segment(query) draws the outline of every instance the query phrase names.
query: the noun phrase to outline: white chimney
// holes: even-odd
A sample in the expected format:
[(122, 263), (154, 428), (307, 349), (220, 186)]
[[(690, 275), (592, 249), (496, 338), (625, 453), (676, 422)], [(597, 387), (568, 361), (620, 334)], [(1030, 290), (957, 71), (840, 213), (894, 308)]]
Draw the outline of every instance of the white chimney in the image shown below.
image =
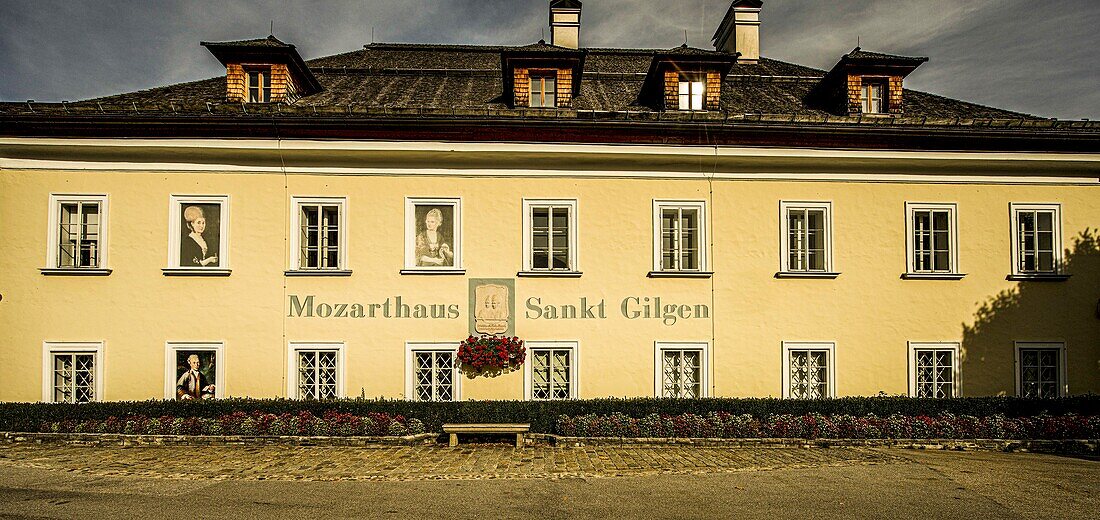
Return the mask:
[(734, 53), (738, 51), (741, 55), (737, 62), (744, 63), (757, 63), (760, 56), (760, 39), (759, 35), (760, 19), (760, 12), (763, 4), (763, 0), (734, 0), (713, 37), (716, 50)]
[(551, 44), (574, 49), (579, 48), (579, 38), (581, 7), (581, 2), (576, 0), (552, 0), (550, 6)]

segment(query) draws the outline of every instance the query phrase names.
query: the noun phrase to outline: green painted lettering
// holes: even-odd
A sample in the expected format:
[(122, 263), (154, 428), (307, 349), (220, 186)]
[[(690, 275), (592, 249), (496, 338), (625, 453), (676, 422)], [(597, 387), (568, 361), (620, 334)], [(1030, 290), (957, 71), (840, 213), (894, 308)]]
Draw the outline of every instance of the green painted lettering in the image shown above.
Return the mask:
[(306, 297), (304, 302), (300, 301), (297, 295), (290, 295), (290, 309), (288, 317), (302, 317), (304, 312), (305, 317), (313, 317), (313, 306), (314, 296), (311, 295)]

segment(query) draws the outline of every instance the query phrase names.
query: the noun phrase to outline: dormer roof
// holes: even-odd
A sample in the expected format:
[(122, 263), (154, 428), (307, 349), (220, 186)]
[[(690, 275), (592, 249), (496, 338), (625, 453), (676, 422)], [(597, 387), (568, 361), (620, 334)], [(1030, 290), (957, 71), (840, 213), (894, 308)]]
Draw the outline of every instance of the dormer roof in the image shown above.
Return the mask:
[(659, 50), (654, 52), (640, 92), (638, 102), (643, 105), (652, 106), (657, 106), (664, 96), (665, 83), (664, 72), (671, 70), (686, 72), (717, 72), (722, 81), (737, 61), (738, 54), (712, 50), (690, 47), (685, 44), (671, 49)]
[(208, 49), (223, 65), (252, 63), (261, 64), (277, 64), (286, 65), (289, 72), (303, 89), (302, 95), (309, 95), (322, 91), (323, 87), (297, 51), (294, 45), (283, 42), (272, 35), (265, 38), (219, 42), (201, 42), (200, 44)]
[(930, 59), (926, 57), (913, 57), (887, 54), (863, 50), (859, 47), (855, 47), (852, 51), (842, 56), (839, 62), (834, 66), (833, 71), (855, 71), (859, 73), (872, 73), (888, 75), (906, 76), (919, 66)]
[(574, 96), (579, 95), (587, 51), (549, 44), (542, 40), (529, 45), (501, 47), (501, 70), (503, 81), (503, 91), (506, 96), (513, 91), (515, 81), (513, 71), (517, 64), (521, 64), (526, 67), (548, 67), (567, 68), (572, 71), (572, 83), (571, 88)]

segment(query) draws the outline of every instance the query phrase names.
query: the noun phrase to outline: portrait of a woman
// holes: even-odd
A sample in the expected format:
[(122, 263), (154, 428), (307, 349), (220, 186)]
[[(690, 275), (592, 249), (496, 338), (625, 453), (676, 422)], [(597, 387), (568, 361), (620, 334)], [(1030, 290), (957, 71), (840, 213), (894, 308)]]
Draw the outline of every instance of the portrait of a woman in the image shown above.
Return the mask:
[(208, 233), (206, 216), (203, 207), (196, 205), (190, 205), (183, 209), (182, 216), (186, 226), (185, 232), (186, 236), (182, 237), (180, 244), (180, 267), (215, 267), (219, 266), (218, 253), (218, 239), (215, 233)]
[(443, 211), (436, 207), (428, 210), (424, 215), (422, 225), (418, 225), (418, 232), (415, 238), (415, 257), (417, 266), (428, 267), (454, 266), (454, 254), (451, 243), (451, 233), (444, 226), (445, 222)]

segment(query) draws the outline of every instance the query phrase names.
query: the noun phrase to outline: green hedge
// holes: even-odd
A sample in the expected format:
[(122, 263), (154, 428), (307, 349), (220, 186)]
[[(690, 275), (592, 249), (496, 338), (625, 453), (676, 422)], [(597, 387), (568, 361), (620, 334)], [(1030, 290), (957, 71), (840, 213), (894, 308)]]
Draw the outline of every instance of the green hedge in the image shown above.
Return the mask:
[(875, 415), (881, 417), (897, 414), (912, 416), (948, 413), (981, 417), (996, 415), (1023, 417), (1044, 414), (1061, 415), (1065, 414), (1100, 415), (1100, 395), (1083, 395), (1058, 399), (1031, 399), (999, 397), (928, 400), (903, 397), (855, 397), (825, 400), (796, 400), (765, 398), (657, 399), (649, 398), (554, 401), (468, 401), (456, 403), (424, 403), (395, 400), (348, 399), (332, 401), (229, 399), (210, 401), (172, 401), (110, 402), (78, 404), (0, 403), (0, 431), (37, 431), (42, 423), (70, 420), (99, 420), (130, 415), (212, 418), (239, 411), (281, 414), (306, 410), (319, 417), (331, 410), (363, 416), (372, 412), (400, 415), (421, 420), (429, 431), (440, 431), (442, 423), (531, 423), (534, 432), (552, 433), (558, 416), (605, 415), (618, 412), (637, 419), (650, 414), (677, 415), (688, 413), (702, 415), (712, 412), (726, 412), (764, 418), (772, 414)]

